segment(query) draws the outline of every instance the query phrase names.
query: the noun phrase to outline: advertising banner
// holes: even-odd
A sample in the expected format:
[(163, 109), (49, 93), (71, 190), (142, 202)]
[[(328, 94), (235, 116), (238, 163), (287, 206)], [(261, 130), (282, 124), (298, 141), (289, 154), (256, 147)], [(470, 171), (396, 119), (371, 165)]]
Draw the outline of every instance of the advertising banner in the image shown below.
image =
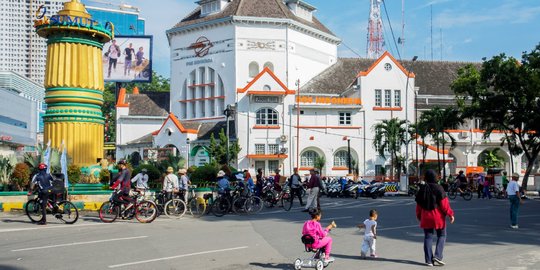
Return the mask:
[(152, 36), (122, 36), (118, 35), (112, 40), (104, 45), (102, 58), (104, 75), (105, 82), (150, 82), (152, 78)]

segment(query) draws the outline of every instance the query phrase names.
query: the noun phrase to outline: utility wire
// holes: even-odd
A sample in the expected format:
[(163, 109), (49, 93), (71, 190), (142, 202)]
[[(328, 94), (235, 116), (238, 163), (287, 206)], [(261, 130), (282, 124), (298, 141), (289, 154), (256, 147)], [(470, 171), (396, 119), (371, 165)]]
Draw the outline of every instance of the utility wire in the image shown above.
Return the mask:
[(363, 57), (349, 46), (342, 40), (342, 41), (341, 45), (342, 44), (349, 50), (354, 54), (361, 58), (363, 58)]
[(402, 60), (398, 46), (395, 38), (393, 30), (389, 16), (387, 10), (386, 3), (384, 0), (382, 1), (384, 8), (385, 12), (388, 22), (391, 32), (394, 43), (394, 45), (396, 49), (398, 56), (401, 62), (401, 60)]

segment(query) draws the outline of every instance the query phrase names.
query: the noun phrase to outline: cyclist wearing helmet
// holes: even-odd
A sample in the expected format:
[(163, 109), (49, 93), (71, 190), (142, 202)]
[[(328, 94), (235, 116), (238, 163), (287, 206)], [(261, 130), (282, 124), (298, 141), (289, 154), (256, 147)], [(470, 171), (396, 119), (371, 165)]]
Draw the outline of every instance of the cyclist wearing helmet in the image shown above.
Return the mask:
[(118, 179), (113, 183), (112, 188), (115, 189), (119, 189), (119, 190), (115, 199), (119, 203), (125, 204), (128, 203), (132, 203), (135, 201), (129, 197), (129, 192), (131, 188), (131, 183), (130, 179), (131, 177), (131, 173), (127, 167), (127, 164), (125, 160), (120, 160), (118, 164), (120, 170)]
[(131, 183), (135, 183), (136, 181), (136, 191), (142, 192), (148, 189), (148, 178), (147, 169), (142, 169), (141, 172), (131, 179)]
[[(51, 175), (47, 171), (47, 164), (41, 163), (38, 167), (39, 171), (32, 179), (30, 189), (28, 195), (32, 195), (32, 190), (37, 186), (38, 191), (38, 195), (41, 201), (42, 219), (36, 224), (41, 225), (46, 225), (46, 208), (49, 197), (54, 200), (54, 196), (51, 192), (53, 187), (52, 183), (53, 179)], [(57, 205), (53, 203), (55, 210), (57, 209)]]

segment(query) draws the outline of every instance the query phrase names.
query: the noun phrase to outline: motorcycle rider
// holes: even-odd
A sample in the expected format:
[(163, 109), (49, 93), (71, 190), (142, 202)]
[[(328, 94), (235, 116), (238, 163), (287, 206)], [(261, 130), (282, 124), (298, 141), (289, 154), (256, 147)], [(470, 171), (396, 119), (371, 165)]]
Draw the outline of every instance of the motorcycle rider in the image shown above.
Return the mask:
[(31, 183), (30, 189), (27, 195), (31, 195), (33, 190), (37, 184), (38, 190), (38, 196), (41, 201), (42, 219), (36, 225), (46, 225), (46, 211), (47, 203), (49, 198), (53, 199), (54, 212), (57, 212), (58, 207), (54, 201), (55, 200), (54, 195), (52, 192), (53, 185), (52, 184), (53, 179), (51, 175), (47, 171), (47, 165), (41, 162), (38, 166), (39, 172), (33, 176)]

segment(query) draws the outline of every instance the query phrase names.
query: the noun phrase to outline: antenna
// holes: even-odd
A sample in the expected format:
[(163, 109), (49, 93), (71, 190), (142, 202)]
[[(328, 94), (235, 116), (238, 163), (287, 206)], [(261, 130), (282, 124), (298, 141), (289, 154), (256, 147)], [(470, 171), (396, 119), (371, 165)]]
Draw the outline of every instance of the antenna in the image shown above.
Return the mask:
[(378, 58), (382, 54), (383, 50), (384, 43), (382, 23), (381, 17), (380, 6), (382, 0), (370, 0), (371, 4), (370, 8), (370, 12), (368, 28), (368, 35), (367, 39), (368, 43), (367, 50), (367, 58)]

